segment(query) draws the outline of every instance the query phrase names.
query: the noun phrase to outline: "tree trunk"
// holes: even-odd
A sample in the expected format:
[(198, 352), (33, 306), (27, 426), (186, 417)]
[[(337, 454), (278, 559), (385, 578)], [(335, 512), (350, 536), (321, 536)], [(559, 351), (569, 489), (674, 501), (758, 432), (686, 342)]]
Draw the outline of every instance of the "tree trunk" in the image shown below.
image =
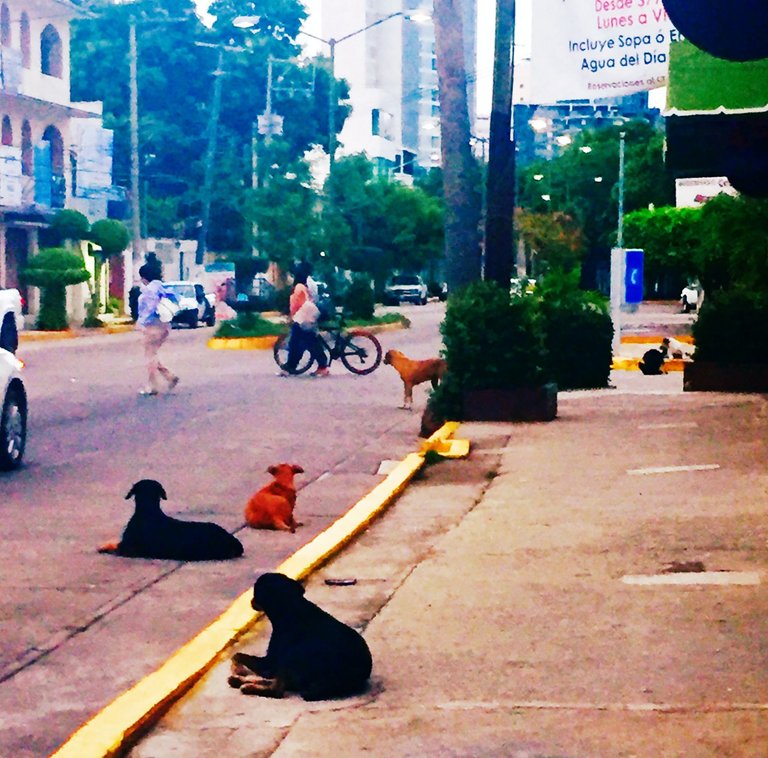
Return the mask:
[(509, 287), (513, 263), (513, 231), (515, 200), (515, 146), (510, 137), (512, 113), (513, 59), (512, 53), (515, 21), (515, 0), (497, 3), (492, 108), (490, 121), (489, 158), (487, 180), (485, 234), (485, 278), (495, 281), (505, 288)]
[(461, 0), (434, 0), (433, 20), (434, 24), (441, 120), (441, 143), (445, 205), (445, 222), (446, 279), (451, 292), (481, 277), (480, 238), (479, 229), (481, 206), (477, 168), (471, 152), (469, 115), (468, 111)]

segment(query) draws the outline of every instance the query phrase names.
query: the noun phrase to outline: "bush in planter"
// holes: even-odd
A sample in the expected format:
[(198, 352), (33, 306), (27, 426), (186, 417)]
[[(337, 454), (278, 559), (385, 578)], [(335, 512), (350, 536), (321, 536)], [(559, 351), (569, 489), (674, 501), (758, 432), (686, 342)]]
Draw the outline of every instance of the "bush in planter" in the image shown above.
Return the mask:
[(547, 373), (557, 384), (559, 389), (573, 389), (607, 387), (612, 363), (612, 347), (613, 327), (607, 300), (598, 294), (579, 289), (579, 272), (550, 271), (546, 275), (537, 289), (540, 305), (548, 357)]
[(430, 397), (429, 410), (441, 419), (462, 419), (464, 414), (463, 401), (465, 391), (492, 389), (533, 388), (542, 385), (545, 379), (546, 352), (538, 301), (532, 296), (514, 296), (494, 282), (476, 281), (449, 297), (445, 318), (441, 326), (444, 344), (444, 355), (448, 363), (448, 371), (443, 381)]
[(261, 337), (281, 335), (287, 332), (287, 325), (276, 323), (265, 318), (256, 312), (240, 312), (235, 319), (228, 320), (220, 322), (214, 336), (226, 338)]
[(717, 292), (707, 297), (692, 328), (695, 345), (694, 361), (727, 364), (768, 364), (768, 295), (739, 289)]

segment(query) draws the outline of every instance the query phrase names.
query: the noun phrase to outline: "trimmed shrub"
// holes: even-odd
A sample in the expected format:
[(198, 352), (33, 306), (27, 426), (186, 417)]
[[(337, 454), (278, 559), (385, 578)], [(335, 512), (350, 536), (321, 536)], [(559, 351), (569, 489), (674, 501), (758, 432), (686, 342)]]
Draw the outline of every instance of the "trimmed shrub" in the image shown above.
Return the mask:
[(544, 383), (547, 360), (542, 323), (537, 300), (529, 296), (512, 296), (495, 282), (478, 281), (449, 296), (445, 318), (441, 326), (444, 344), (444, 355), (448, 363), (448, 371), (440, 385), (430, 396), (430, 409), (441, 418), (461, 419), (463, 414), (462, 399), (465, 390), (534, 387)]
[(87, 281), (89, 276), (82, 256), (65, 248), (48, 248), (42, 250), (29, 260), (21, 275), (23, 282), (41, 288), (41, 303), (37, 321), (37, 328), (41, 330), (63, 331), (69, 327), (66, 310), (66, 286)]
[[(739, 289), (723, 291), (708, 295), (692, 328), (695, 345), (694, 360), (705, 362), (768, 364), (768, 295)], [(733, 349), (738, 344), (738, 355)]]
[(346, 317), (354, 319), (372, 319), (375, 308), (375, 298), (371, 280), (367, 277), (362, 275), (355, 275), (346, 290), (343, 300)]
[(612, 349), (613, 327), (607, 300), (597, 293), (581, 290), (578, 285), (579, 273), (550, 272), (544, 278), (536, 293), (539, 298), (548, 358), (547, 373), (561, 390), (606, 387), (608, 383), (612, 364)]

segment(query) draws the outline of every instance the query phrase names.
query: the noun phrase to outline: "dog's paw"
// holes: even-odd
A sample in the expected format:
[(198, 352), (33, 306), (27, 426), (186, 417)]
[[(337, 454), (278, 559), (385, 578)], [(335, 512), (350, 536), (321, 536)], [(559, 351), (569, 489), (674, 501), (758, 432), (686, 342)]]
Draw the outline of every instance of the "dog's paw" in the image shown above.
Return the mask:
[(257, 677), (244, 681), (240, 687), (240, 692), (245, 695), (255, 695), (264, 697), (281, 698), (284, 696), (285, 690), (282, 682), (278, 679), (272, 679)]

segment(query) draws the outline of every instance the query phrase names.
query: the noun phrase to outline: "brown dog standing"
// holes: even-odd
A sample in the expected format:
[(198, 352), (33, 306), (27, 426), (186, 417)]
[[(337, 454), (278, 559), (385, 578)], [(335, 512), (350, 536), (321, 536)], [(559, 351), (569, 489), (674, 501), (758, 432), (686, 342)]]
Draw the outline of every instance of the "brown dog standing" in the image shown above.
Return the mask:
[(301, 523), (296, 521), (293, 514), (296, 501), (296, 489), (294, 483), (294, 475), (305, 471), (302, 467), (286, 463), (282, 463), (268, 467), (268, 473), (274, 476), (274, 480), (252, 496), (245, 507), (245, 518), (248, 525), (255, 528), (284, 530), (294, 532)]
[(399, 373), (404, 385), (404, 395), (402, 408), (411, 409), (413, 401), (413, 386), (428, 381), (436, 388), (447, 368), (447, 364), (445, 360), (437, 358), (422, 360), (416, 360), (410, 359), (401, 352), (396, 350), (388, 350), (384, 357), (383, 363), (392, 366)]

